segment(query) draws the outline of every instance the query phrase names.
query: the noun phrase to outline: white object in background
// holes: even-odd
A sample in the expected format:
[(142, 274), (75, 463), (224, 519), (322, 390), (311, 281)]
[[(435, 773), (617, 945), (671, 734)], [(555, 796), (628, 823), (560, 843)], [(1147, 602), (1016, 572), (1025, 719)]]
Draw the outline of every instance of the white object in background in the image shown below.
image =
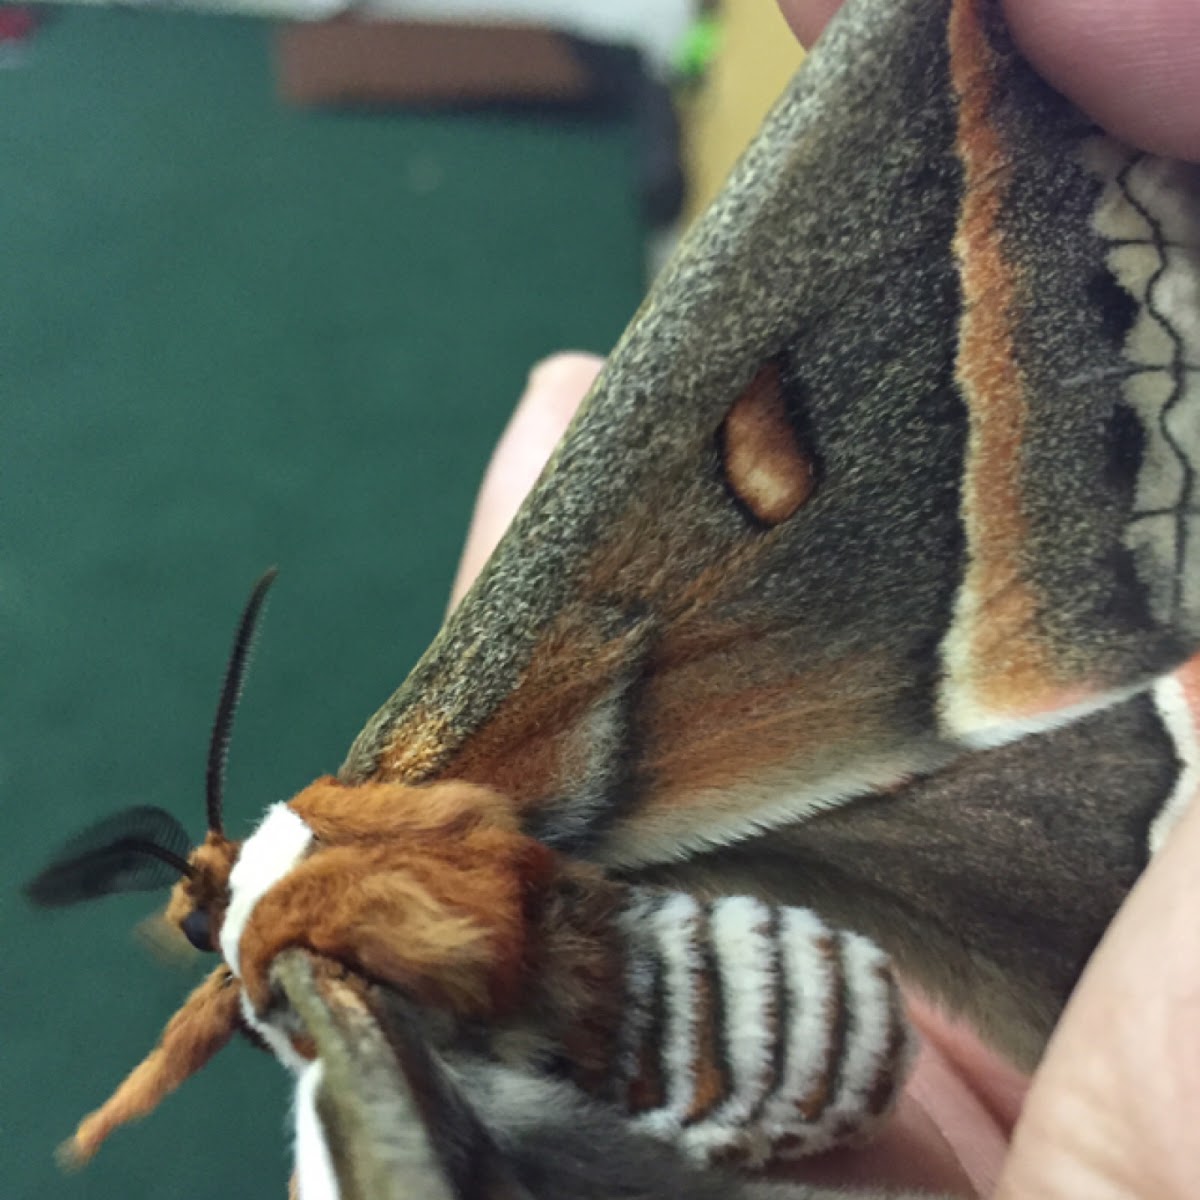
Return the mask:
[[(368, 0), (356, 10), (379, 16), (466, 23), (527, 24), (559, 30), (597, 41), (634, 46), (642, 52), (653, 69), (662, 75), (668, 71), (696, 15), (696, 0)], [(320, 0), (302, 0), (308, 4)]]
[(643, 54), (652, 71), (665, 77), (696, 14), (696, 0), (366, 0), (357, 4), (352, 0), (75, 0), (79, 3), (98, 4), (116, 3), (129, 7), (165, 7), (256, 16), (273, 19), (324, 20), (352, 10), (356, 15), (384, 19), (408, 19), (434, 23), (532, 25), (607, 43), (632, 46)]

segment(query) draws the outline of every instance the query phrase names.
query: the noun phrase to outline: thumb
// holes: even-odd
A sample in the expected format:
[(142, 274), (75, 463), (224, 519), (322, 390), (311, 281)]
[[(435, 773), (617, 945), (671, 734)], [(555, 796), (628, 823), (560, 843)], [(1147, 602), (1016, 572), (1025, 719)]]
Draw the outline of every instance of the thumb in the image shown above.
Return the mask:
[(1096, 953), (1072, 999), (1033, 1082), (995, 1200), (1184, 1200), (1195, 1195), (1200, 1172), (1200, 901), (1200, 805), (1194, 805), (1131, 894)]
[(1039, 72), (1111, 133), (1148, 151), (1183, 159), (1200, 160), (1200, 0), (1007, 0), (1004, 10), (1017, 41)]

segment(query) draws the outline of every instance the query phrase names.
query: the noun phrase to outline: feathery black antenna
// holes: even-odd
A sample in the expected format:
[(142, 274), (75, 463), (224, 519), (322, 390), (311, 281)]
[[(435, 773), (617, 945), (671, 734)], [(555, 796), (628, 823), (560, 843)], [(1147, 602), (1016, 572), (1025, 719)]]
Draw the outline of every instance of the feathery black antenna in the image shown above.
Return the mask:
[(23, 888), (29, 901), (42, 907), (60, 907), (88, 901), (110, 894), (154, 890), (170, 885), (181, 876), (191, 876), (194, 871), (186, 859), (190, 840), (182, 824), (173, 816), (160, 808), (140, 806), (106, 817), (74, 837), (51, 863)]
[(257, 623), (267, 594), (278, 573), (277, 567), (270, 567), (255, 583), (241, 617), (227, 666), (209, 745), (206, 775), (206, 806), (208, 829), (215, 833), (223, 833), (222, 816), (224, 782), (231, 729), (239, 700)]

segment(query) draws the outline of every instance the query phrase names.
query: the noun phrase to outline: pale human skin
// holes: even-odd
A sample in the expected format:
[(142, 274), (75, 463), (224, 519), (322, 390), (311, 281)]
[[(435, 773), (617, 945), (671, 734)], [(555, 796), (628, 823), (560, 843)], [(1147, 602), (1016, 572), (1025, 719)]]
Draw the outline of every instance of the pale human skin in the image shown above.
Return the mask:
[[(909, 999), (924, 1042), (917, 1067), (889, 1135), (867, 1150), (815, 1164), (805, 1176), (832, 1181), (886, 1183), (1003, 1200), (1194, 1200), (1200, 1190), (1200, 810), (1195, 807), (1133, 891), (1094, 957), (1035, 1076), (1027, 1080), (914, 994)], [(1007, 16), (1022, 49), (1047, 78), (1118, 137), (1156, 152), (1200, 161), (1200, 0), (1006, 0)], [(452, 596), (457, 603), (493, 549), (599, 370), (601, 359), (568, 352), (538, 364), (485, 473)], [(805, 45), (815, 39), (839, 0), (779, 0), (792, 29)]]

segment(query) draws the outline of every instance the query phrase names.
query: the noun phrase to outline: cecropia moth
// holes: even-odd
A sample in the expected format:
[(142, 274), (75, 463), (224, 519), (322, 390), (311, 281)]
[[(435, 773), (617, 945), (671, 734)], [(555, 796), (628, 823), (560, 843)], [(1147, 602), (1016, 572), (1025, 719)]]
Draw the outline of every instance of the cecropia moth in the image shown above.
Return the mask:
[(208, 834), (194, 850), (165, 814), (141, 809), (96, 827), (31, 885), (33, 897), (52, 904), (177, 879), (166, 918), (222, 962), (111, 1101), (80, 1125), (71, 1152), (86, 1157), (113, 1127), (146, 1111), (241, 1028), (297, 1074), (297, 1181), (301, 1197), (831, 1196), (754, 1179), (758, 1166), (868, 1136), (889, 1114), (911, 1046), (885, 950), (904, 972), (1024, 1067), (1032, 1067), (1097, 938), (1196, 787), (1200, 628), (1196, 479), (1200, 437), (1200, 169), (1133, 151), (1109, 138), (1040, 80), (1013, 49), (996, 0), (849, 0), (638, 314), (498, 551), (405, 684), (366, 726), (339, 772), (273, 808), (244, 843), (226, 837), (219, 813), (225, 742), (265, 576), (243, 618), (210, 752)]

